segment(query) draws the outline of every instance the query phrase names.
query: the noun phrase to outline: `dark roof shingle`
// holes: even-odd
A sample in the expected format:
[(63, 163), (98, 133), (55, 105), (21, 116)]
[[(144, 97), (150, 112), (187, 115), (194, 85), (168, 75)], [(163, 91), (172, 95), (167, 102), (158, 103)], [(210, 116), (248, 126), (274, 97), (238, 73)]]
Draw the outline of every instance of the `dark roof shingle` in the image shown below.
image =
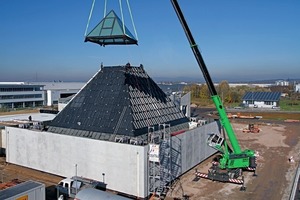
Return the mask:
[[(148, 75), (142, 66), (138, 67), (133, 67), (129, 66), (103, 67), (93, 78), (69, 103), (57, 116), (51, 123), (48, 131), (55, 132), (59, 131), (64, 134), (61, 128), (80, 130), (99, 133), (125, 135), (134, 137), (148, 133), (148, 126), (156, 126), (159, 124), (167, 123), (172, 126), (188, 122), (188, 120), (179, 109)], [(80, 133), (74, 134), (80, 136), (85, 135)], [(93, 134), (94, 135), (97, 139), (97, 135)]]

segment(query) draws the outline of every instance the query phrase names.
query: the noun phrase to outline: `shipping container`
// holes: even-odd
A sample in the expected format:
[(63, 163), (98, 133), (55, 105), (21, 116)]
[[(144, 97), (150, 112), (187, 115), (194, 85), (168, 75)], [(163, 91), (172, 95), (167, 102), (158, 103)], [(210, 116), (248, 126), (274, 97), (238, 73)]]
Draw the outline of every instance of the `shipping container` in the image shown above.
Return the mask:
[(0, 199), (3, 200), (45, 200), (45, 185), (41, 183), (33, 181), (30, 180), (11, 187), (0, 191)]

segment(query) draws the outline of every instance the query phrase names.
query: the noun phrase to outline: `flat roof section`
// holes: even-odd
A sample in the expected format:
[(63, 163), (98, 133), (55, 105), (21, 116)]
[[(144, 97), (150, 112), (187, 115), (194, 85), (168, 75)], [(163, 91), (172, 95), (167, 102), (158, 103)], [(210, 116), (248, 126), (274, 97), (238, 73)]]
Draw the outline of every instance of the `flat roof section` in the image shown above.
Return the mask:
[(0, 116), (0, 122), (3, 121), (23, 120), (28, 120), (29, 118), (30, 115), (32, 119), (34, 121), (49, 121), (53, 120), (56, 116), (56, 114), (44, 113), (27, 113), (25, 114), (7, 115)]
[(35, 188), (44, 186), (44, 184), (36, 182), (29, 180), (31, 181), (27, 181), (3, 190), (1, 191), (0, 192), (0, 199), (7, 199), (13, 197), (14, 197), (19, 194), (21, 194), (27, 191), (31, 190)]

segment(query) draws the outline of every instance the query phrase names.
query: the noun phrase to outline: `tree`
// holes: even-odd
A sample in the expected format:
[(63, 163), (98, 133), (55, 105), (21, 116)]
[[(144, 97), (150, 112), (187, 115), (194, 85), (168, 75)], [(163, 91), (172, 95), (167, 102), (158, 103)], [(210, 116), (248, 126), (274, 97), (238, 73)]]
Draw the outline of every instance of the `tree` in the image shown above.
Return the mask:
[(231, 94), (231, 99), (233, 103), (237, 103), (241, 102), (241, 97), (237, 91), (232, 91)]
[(209, 99), (210, 98), (209, 89), (208, 91), (208, 86), (206, 84), (202, 84), (200, 88), (200, 99), (205, 100)]
[(185, 86), (183, 90), (185, 94), (186, 93), (191, 92), (191, 97), (194, 98), (199, 98), (200, 92), (200, 86), (196, 84), (191, 84), (193, 85), (189, 85)]
[(220, 96), (222, 101), (224, 102), (222, 103), (231, 103), (231, 94), (230, 87), (227, 81), (226, 80), (222, 80), (224, 81), (221, 81), (217, 88), (217, 91)]

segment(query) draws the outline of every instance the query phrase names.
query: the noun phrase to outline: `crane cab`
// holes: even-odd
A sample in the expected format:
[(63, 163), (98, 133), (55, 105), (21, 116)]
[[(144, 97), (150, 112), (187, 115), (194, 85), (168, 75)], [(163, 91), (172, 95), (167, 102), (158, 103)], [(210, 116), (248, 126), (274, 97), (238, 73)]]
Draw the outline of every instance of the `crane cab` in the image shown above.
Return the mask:
[(211, 147), (216, 148), (214, 149), (220, 150), (221, 147), (224, 141), (224, 139), (220, 134), (216, 133), (212, 133), (208, 138), (207, 140), (207, 144)]

